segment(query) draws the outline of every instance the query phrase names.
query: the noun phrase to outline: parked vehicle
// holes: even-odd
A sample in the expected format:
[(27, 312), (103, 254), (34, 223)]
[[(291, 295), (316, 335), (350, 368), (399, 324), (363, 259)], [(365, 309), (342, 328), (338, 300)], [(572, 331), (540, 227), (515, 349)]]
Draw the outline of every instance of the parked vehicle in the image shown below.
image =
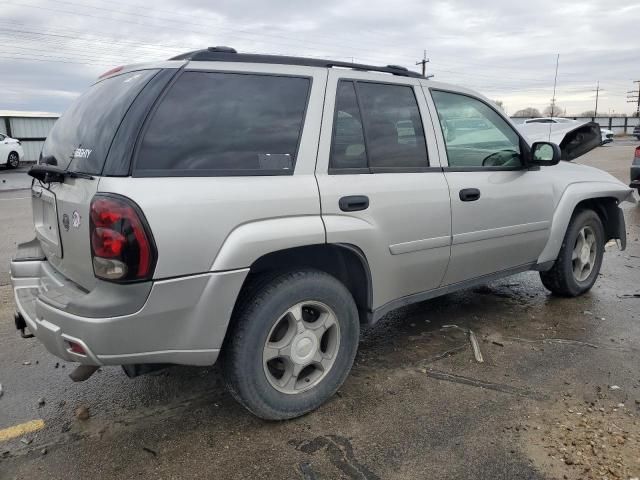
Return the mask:
[[(546, 141), (529, 144), (508, 118), (487, 99), (472, 90), (432, 81), (398, 66), (377, 67), (314, 59), (236, 53), (229, 48), (213, 48), (184, 54), (162, 63), (121, 67), (102, 76), (56, 123), (42, 148), (43, 162), (29, 171), (39, 182), (31, 189), (36, 239), (21, 245), (11, 267), (18, 330), (28, 328), (55, 356), (81, 363), (73, 378), (86, 379), (100, 365), (123, 365), (129, 375), (141, 374), (155, 364), (212, 365), (220, 356), (230, 392), (252, 413), (266, 419), (291, 419), (319, 407), (343, 384), (355, 358), (361, 326), (373, 324), (393, 309), (523, 271), (538, 270), (543, 283), (554, 294), (571, 297), (587, 292), (597, 279), (606, 241), (615, 238), (625, 248), (625, 223), (618, 203), (633, 198), (628, 187), (601, 170), (558, 160), (575, 154)], [(459, 118), (479, 118), (454, 131)]]
[(577, 121), (570, 119), (559, 117), (541, 117), (535, 118), (525, 120), (523, 124), (532, 124), (536, 123), (547, 124), (562, 124), (577, 123)]
[(634, 127), (633, 134), (639, 141), (640, 139), (640, 125)]
[(4, 164), (6, 168), (17, 168), (24, 155), (23, 148), (20, 141), (4, 134), (0, 134), (0, 164)]
[[(581, 122), (572, 119), (557, 117), (539, 117), (525, 120), (520, 126), (521, 131), (526, 135), (535, 140), (547, 140), (561, 145), (568, 135), (580, 127), (590, 125), (595, 128), (596, 122)], [(612, 130), (600, 128), (600, 144), (604, 145), (614, 141), (614, 133)]]
[(635, 150), (634, 160), (630, 169), (630, 181), (631, 179), (630, 187), (638, 190), (638, 193), (640, 193), (640, 145)]

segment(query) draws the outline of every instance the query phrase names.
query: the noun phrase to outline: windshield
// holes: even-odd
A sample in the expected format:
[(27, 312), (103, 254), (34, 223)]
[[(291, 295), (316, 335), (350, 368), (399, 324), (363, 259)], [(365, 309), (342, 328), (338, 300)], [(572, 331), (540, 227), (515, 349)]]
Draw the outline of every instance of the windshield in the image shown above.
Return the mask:
[(137, 95), (158, 70), (145, 70), (127, 73), (106, 79), (95, 84), (77, 99), (56, 122), (43, 146), (42, 157), (50, 163), (53, 157), (58, 167), (72, 171), (96, 175), (101, 173), (110, 146), (119, 125), (129, 107)]

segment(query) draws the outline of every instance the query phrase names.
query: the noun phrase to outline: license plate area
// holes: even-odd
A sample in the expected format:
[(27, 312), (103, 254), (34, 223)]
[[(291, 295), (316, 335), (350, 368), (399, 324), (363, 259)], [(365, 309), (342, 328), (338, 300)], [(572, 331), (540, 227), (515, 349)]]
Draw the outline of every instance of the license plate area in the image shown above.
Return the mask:
[(35, 233), (41, 244), (42, 249), (47, 257), (55, 256), (60, 258), (62, 255), (59, 229), (58, 224), (57, 206), (55, 194), (49, 190), (35, 185), (32, 189), (32, 205)]

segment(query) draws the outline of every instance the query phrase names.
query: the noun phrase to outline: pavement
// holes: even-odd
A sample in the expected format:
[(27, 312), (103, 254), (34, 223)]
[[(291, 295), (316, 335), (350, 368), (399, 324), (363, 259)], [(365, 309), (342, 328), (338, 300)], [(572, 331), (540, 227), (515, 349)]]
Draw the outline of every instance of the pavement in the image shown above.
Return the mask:
[(30, 166), (23, 165), (15, 169), (0, 169), (0, 192), (4, 192), (25, 189), (29, 189), (31, 184), (32, 178), (27, 175), (27, 171), (29, 170)]
[[(0, 354), (0, 479), (125, 479), (138, 478), (311, 479), (532, 479), (635, 478), (640, 476), (640, 297), (640, 227), (640, 206), (624, 204), (629, 246), (624, 253), (608, 245), (600, 277), (591, 292), (574, 300), (551, 296), (542, 286), (536, 273), (530, 272), (397, 310), (364, 332), (353, 370), (339, 393), (317, 411), (293, 421), (268, 423), (251, 416), (226, 393), (218, 368), (175, 367), (156, 374), (129, 379), (117, 368), (103, 368), (85, 383), (73, 384), (66, 376), (74, 366), (50, 356), (36, 340), (20, 340), (12, 325), (13, 299), (7, 282), (6, 263), (16, 242), (31, 239), (30, 203), (24, 190), (0, 194), (0, 223), (9, 234), (0, 239)], [(627, 180), (635, 143), (599, 147), (579, 160)], [(470, 329), (477, 336), (484, 363), (476, 362), (467, 334)]]

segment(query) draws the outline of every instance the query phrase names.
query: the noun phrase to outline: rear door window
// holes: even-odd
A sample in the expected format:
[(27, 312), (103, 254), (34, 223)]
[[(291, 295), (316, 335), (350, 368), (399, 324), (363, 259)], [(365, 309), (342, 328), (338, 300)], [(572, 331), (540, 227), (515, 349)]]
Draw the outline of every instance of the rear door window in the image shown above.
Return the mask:
[(262, 175), (289, 175), (293, 173), (311, 82), (310, 78), (255, 74), (188, 71), (182, 74), (164, 97), (149, 121), (140, 144), (134, 171), (135, 176)]
[(76, 100), (55, 123), (43, 146), (42, 157), (50, 162), (54, 159), (57, 166), (71, 171), (97, 175), (101, 173), (108, 152), (116, 132), (126, 112), (137, 95), (158, 70), (144, 70), (126, 73), (97, 82)]
[(374, 173), (413, 172), (422, 171), (429, 166), (425, 136), (422, 121), (412, 86), (341, 80), (338, 84), (336, 96), (336, 109), (330, 165), (332, 173), (348, 173), (358, 169)]

